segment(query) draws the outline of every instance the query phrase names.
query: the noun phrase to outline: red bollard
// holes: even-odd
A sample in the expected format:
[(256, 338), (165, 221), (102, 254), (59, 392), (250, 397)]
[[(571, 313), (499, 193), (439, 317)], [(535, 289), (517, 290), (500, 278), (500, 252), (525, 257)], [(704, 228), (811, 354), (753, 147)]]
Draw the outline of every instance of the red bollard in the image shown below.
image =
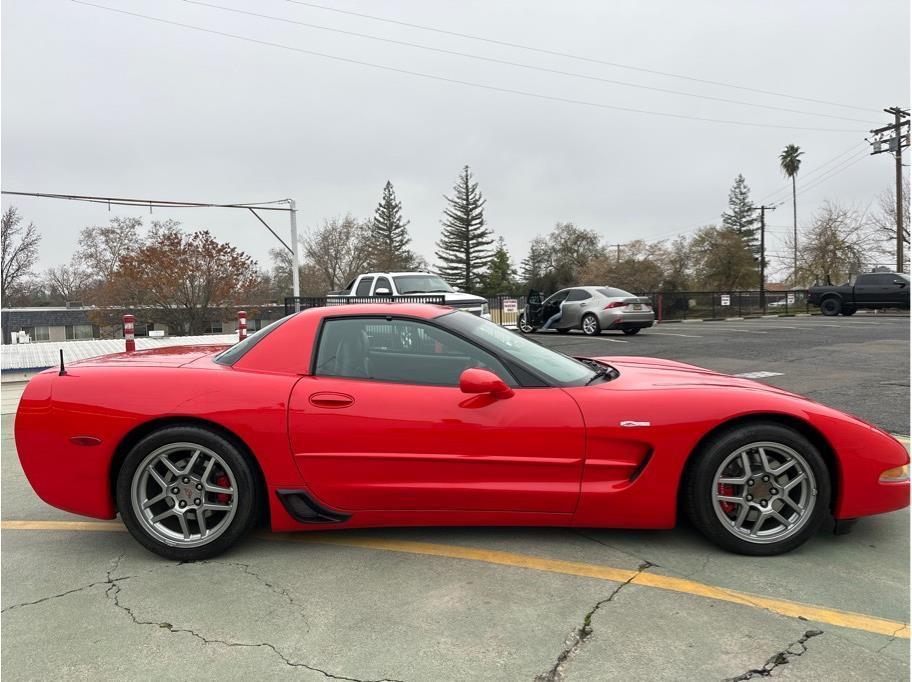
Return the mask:
[(238, 311), (237, 315), (238, 323), (238, 331), (239, 341), (244, 341), (247, 337), (247, 320), (245, 311)]
[(134, 327), (134, 316), (130, 314), (125, 314), (123, 317), (123, 324), (125, 344), (125, 348), (126, 352), (134, 352), (136, 349)]

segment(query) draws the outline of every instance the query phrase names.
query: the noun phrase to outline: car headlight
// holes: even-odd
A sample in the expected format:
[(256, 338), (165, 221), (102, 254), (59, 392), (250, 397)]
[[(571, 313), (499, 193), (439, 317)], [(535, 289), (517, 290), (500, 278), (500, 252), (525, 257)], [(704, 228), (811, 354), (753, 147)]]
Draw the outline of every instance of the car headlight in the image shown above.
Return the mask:
[(889, 469), (883, 472), (880, 476), (879, 481), (882, 483), (896, 483), (908, 481), (910, 476), (910, 468), (908, 464), (902, 466)]

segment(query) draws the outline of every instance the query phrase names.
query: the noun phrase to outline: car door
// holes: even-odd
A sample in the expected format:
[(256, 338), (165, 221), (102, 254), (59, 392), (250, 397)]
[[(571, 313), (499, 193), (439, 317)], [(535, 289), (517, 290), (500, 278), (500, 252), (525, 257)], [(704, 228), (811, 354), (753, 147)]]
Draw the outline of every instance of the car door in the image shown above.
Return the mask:
[(543, 298), (541, 292), (533, 289), (527, 294), (525, 308), (526, 322), (533, 327), (541, 326), (545, 321), (542, 317), (543, 309)]
[[(542, 311), (543, 323), (548, 321), (551, 317), (561, 311), (561, 304), (566, 299), (570, 292), (570, 289), (564, 289), (553, 294), (546, 299), (543, 303)], [(560, 326), (564, 326), (561, 319), (557, 322)]]
[(871, 274), (861, 274), (856, 277), (854, 285), (853, 292), (855, 303), (861, 305), (872, 305), (879, 304), (882, 294), (882, 284), (878, 281), (879, 275)]
[[(289, 405), (289, 435), (296, 463), (310, 491), (324, 504), (342, 510), (440, 510), (571, 513), (577, 503), (585, 444), (583, 419), (574, 401), (560, 387), (523, 388), (497, 358), (481, 348), (427, 321), (382, 317), (325, 319), (318, 338), (313, 375), (301, 378), (293, 389)], [(497, 373), (514, 391), (508, 398), (463, 394), (458, 387), (460, 373), (470, 367), (482, 367)]]
[(582, 315), (585, 313), (592, 302), (592, 295), (584, 289), (576, 288), (570, 290), (561, 309), (562, 313), (559, 326), (573, 328), (581, 326)]

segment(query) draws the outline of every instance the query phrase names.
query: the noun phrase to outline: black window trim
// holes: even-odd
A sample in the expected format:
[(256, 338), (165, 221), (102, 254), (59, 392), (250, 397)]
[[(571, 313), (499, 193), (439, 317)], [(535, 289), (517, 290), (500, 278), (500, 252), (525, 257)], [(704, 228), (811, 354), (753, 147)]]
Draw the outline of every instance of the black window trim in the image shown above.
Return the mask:
[[(450, 388), (458, 388), (458, 386), (445, 386), (438, 384), (423, 384), (359, 377), (343, 377), (317, 374), (316, 370), (319, 348), (326, 323), (331, 320), (350, 319), (375, 319), (391, 321), (396, 319), (427, 324), (454, 336), (492, 356), (500, 362), (511, 375), (519, 388), (555, 388), (560, 386), (540, 374), (535, 368), (511, 358), (505, 358), (498, 352), (482, 343), (435, 321), (453, 314), (467, 314), (455, 310), (439, 315), (433, 319), (401, 314), (369, 314), (324, 316), (321, 321), (313, 343), (309, 368), (309, 376), (393, 384), (417, 386), (430, 386)], [(515, 370), (516, 365), (524, 371), (542, 383), (537, 385), (525, 383)]]

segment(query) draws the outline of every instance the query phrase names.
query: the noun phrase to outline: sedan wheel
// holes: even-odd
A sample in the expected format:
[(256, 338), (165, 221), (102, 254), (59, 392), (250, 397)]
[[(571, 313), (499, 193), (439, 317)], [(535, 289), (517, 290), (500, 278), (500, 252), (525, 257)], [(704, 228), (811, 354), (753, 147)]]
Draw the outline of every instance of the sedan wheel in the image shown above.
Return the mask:
[(688, 508), (692, 519), (702, 532), (720, 545), (741, 553), (755, 555), (779, 554), (797, 547), (815, 532), (827, 512), (830, 492), (829, 479), (825, 464), (816, 448), (800, 434), (777, 424), (757, 424), (724, 433), (709, 443), (693, 465), (688, 477)]
[(520, 314), (517, 325), (520, 332), (524, 334), (530, 334), (535, 332), (536, 328), (528, 324), (526, 320), (525, 314)]
[(249, 464), (235, 446), (216, 434), (194, 427), (172, 427), (152, 434), (141, 441), (129, 453), (119, 473), (117, 485), (118, 506), (126, 526), (138, 541), (151, 550), (170, 559), (193, 560), (208, 558), (225, 550), (250, 528), (255, 520), (256, 488)]
[(582, 320), (581, 327), (584, 334), (591, 336), (601, 334), (601, 329), (597, 317), (591, 314), (586, 314)]

